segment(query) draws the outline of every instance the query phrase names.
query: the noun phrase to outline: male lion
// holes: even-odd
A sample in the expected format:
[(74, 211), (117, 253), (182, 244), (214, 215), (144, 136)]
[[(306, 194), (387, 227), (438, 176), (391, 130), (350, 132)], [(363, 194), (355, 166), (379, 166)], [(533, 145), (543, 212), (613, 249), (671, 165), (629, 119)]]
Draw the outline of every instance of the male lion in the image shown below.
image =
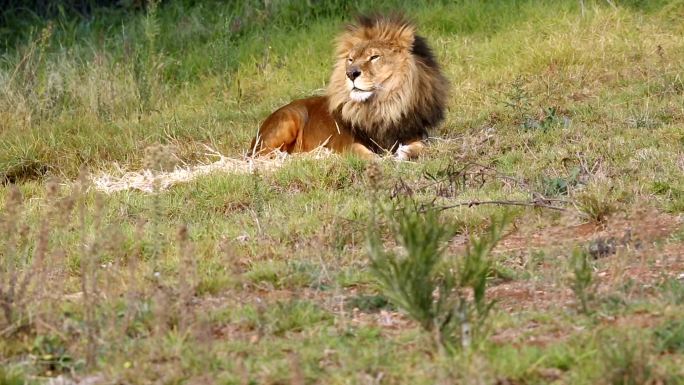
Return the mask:
[(337, 41), (336, 54), (337, 58), (325, 96), (317, 96), (296, 100), (272, 113), (263, 123), (251, 145), (250, 153), (256, 155), (278, 150), (290, 153), (310, 151), (321, 146), (340, 153), (350, 151), (368, 160), (385, 151), (393, 152), (397, 159), (405, 160), (417, 157), (424, 146), (422, 141), (427, 138), (429, 129), (437, 125), (443, 118), (448, 85), (425, 39), (415, 33), (415, 26), (400, 17), (379, 17), (360, 17), (357, 23), (349, 26)]

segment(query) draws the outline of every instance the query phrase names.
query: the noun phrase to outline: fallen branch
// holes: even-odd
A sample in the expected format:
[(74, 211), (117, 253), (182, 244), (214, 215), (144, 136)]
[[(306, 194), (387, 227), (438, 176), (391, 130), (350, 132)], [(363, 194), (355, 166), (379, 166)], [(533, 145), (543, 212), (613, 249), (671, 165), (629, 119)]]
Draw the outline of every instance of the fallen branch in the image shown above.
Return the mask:
[(551, 202), (568, 203), (571, 202), (556, 199), (552, 200), (544, 199), (534, 199), (532, 200), (495, 200), (481, 201), (475, 200), (443, 206), (435, 206), (434, 208), (441, 211), (459, 207), (471, 207), (483, 205), (523, 206), (545, 208), (560, 211), (566, 211), (566, 208), (551, 204)]

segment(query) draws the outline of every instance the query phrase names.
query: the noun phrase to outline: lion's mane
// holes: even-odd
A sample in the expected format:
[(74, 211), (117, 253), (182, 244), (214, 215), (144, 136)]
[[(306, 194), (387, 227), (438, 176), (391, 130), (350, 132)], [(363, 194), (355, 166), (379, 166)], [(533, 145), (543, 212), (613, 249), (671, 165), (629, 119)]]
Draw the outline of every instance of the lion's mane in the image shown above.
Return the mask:
[[(435, 127), (443, 120), (448, 88), (448, 84), (424, 38), (416, 34), (414, 25), (402, 17), (394, 16), (375, 16), (371, 17), (359, 17), (357, 23), (350, 25), (337, 41), (336, 52), (336, 61), (327, 91), (330, 112), (337, 122), (345, 125), (359, 139), (375, 151), (390, 150), (407, 141), (427, 138), (429, 129)], [(379, 42), (388, 49), (398, 50), (405, 60), (399, 65), (392, 69), (391, 77), (399, 77), (402, 86), (392, 92), (371, 99), (362, 103), (351, 100), (346, 83), (345, 62), (352, 47), (371, 41)]]

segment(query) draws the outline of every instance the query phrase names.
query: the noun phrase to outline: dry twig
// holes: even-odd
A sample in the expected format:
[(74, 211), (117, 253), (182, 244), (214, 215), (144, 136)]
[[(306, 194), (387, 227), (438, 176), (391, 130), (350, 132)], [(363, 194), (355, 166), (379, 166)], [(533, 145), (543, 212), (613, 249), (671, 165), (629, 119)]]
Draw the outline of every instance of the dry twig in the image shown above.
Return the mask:
[(565, 200), (553, 199), (541, 199), (523, 200), (493, 200), (483, 201), (473, 200), (465, 202), (461, 202), (444, 206), (436, 206), (433, 208), (440, 210), (446, 210), (459, 207), (471, 207), (484, 205), (520, 206), (535, 207), (550, 209), (560, 211), (566, 211), (566, 208), (551, 204), (552, 202), (563, 203), (571, 203)]

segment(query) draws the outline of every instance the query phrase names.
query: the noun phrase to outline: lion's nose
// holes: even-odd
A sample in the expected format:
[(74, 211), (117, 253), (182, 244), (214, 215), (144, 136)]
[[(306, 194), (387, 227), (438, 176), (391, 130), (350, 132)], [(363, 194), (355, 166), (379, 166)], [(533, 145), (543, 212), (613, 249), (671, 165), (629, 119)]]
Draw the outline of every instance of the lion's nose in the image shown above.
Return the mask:
[(351, 80), (354, 81), (357, 77), (361, 75), (361, 72), (359, 68), (357, 67), (350, 67), (346, 72), (347, 77)]

